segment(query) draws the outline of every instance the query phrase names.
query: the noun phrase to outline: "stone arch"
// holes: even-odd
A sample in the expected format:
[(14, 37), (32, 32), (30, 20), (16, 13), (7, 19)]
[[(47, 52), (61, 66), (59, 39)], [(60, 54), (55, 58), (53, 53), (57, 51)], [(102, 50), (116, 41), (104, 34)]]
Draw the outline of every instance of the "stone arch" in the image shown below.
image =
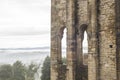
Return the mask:
[(62, 26), (62, 27), (57, 28), (55, 32), (56, 38), (56, 45), (58, 49), (57, 53), (56, 51), (57, 55), (59, 55), (59, 59), (58, 62), (59, 60), (58, 64), (59, 62), (61, 66), (62, 62), (62, 40), (64, 33), (65, 28), (66, 30), (66, 26)]
[(58, 33), (58, 34), (61, 39), (63, 38), (64, 31), (66, 27), (64, 26), (62, 27), (61, 27), (57, 30), (59, 30)]
[[(63, 44), (62, 46), (62, 41), (64, 37), (63, 35), (66, 34), (66, 39), (67, 37), (67, 33), (63, 32), (66, 30), (67, 32), (67, 29), (64, 25), (62, 28), (61, 26), (58, 30), (58, 35), (60, 39), (61, 47), (61, 54), (62, 56), (62, 50)], [(66, 40), (66, 42), (67, 42), (67, 41)], [(65, 43), (65, 45), (66, 45), (66, 44)], [(63, 57), (61, 57), (61, 58), (62, 58)]]
[[(66, 26), (64, 26), (59, 28), (58, 29), (58, 30), (57, 34), (59, 38), (59, 44), (57, 45), (61, 46), (59, 48), (60, 58), (60, 62), (58, 63), (60, 63), (59, 67), (58, 71), (59, 69), (59, 75), (60, 73), (59, 78), (59, 79), (64, 80), (65, 80), (66, 76), (66, 64), (64, 64), (62, 55), (63, 55), (62, 49), (63, 50), (62, 40), (64, 36), (63, 35), (67, 33), (64, 32), (66, 28), (67, 31)], [(66, 53), (65, 53), (66, 55), (68, 54)]]
[(50, 78), (53, 79), (60, 79), (65, 80), (63, 79), (64, 77), (62, 76), (65, 76), (61, 73), (66, 70), (63, 70), (62, 56), (61, 45), (61, 41), (63, 36), (63, 32), (65, 28), (65, 26), (60, 27), (62, 26), (60, 26), (56, 27), (55, 25), (53, 28), (52, 26), (51, 37), (51, 75), (55, 75)]
[(79, 33), (79, 37), (80, 35), (82, 39), (85, 37), (83, 36), (85, 31), (87, 32), (87, 29), (88, 25), (86, 24), (82, 24), (78, 29)]
[(76, 70), (77, 73), (76, 80), (80, 80), (79, 79), (83, 80), (87, 80), (88, 75), (86, 78), (87, 79), (84, 79), (86, 75), (82, 74), (86, 71), (88, 70), (86, 70), (87, 66), (85, 64), (84, 66), (83, 59), (84, 55), (83, 54), (83, 45), (84, 35), (86, 31), (87, 37), (88, 39), (88, 33), (87, 35), (88, 30), (87, 32), (88, 25), (86, 24), (82, 24), (79, 28), (78, 26), (78, 30), (77, 41), (77, 72)]

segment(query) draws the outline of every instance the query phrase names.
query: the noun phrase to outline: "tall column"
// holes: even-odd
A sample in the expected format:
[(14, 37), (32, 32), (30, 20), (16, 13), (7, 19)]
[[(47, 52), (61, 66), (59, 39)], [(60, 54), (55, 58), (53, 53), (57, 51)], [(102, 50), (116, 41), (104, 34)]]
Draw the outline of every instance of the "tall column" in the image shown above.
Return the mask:
[(82, 80), (82, 76), (83, 72), (82, 73), (83, 69), (82, 70), (83, 66), (83, 45), (82, 47), (83, 38), (84, 34), (82, 30), (82, 32), (80, 31), (78, 36), (77, 37), (77, 53), (76, 60), (77, 58), (76, 71), (76, 80)]
[(117, 0), (100, 0), (99, 7), (99, 15), (98, 13), (99, 20), (99, 44), (100, 60), (100, 68), (99, 66), (100, 70), (99, 69), (100, 73), (100, 80), (118, 80), (117, 77), (117, 71), (116, 56), (116, 47), (117, 49), (116, 44), (116, 13), (115, 9), (116, 3), (115, 1)]
[(61, 46), (61, 39), (63, 35), (61, 29), (62, 31), (64, 27), (65, 29), (66, 23), (66, 0), (51, 0), (51, 80), (62, 80), (63, 75), (62, 77), (61, 73), (62, 75), (62, 61)]
[(62, 72), (61, 67), (62, 63), (61, 50), (61, 36), (63, 35), (60, 35), (60, 28), (63, 26), (64, 22), (61, 18), (61, 16), (63, 12), (60, 6), (61, 5), (60, 1), (56, 0), (52, 0), (51, 5), (51, 80), (61, 80), (61, 70)]
[(118, 79), (116, 80), (120, 80), (120, 24), (117, 29), (117, 44), (116, 42), (117, 46), (117, 56), (116, 54), (117, 62), (117, 75)]
[(82, 80), (83, 76), (84, 76), (83, 71), (84, 73), (83, 59), (83, 44), (82, 46), (83, 41), (84, 33), (87, 29), (88, 23), (88, 0), (77, 0), (76, 9), (77, 15), (76, 13), (77, 17), (77, 26), (79, 33), (76, 33), (77, 37), (77, 66), (76, 70), (77, 68), (76, 76), (76, 80)]
[(88, 80), (99, 80), (98, 77), (98, 68), (99, 70), (98, 65), (98, 57), (99, 59), (98, 54), (98, 40), (97, 36), (98, 34), (97, 33), (98, 29), (97, 14), (97, 2), (99, 1), (95, 0), (89, 0), (89, 7), (90, 11), (89, 9), (90, 13), (89, 11), (90, 19), (89, 29), (91, 29), (87, 32), (89, 33), (88, 36)]
[(60, 75), (61, 71), (60, 73), (61, 69), (60, 71), (62, 62), (61, 59), (61, 42), (60, 38), (56, 35), (54, 34), (56, 33), (51, 33), (55, 35), (53, 36), (52, 34), (51, 38), (52, 36), (51, 41), (51, 80), (62, 80), (60, 79)]
[(117, 62), (117, 75), (118, 79), (116, 80), (120, 80), (120, 0), (116, 0), (116, 24), (117, 38), (117, 44), (116, 42), (117, 46), (117, 56), (116, 54)]
[(76, 33), (75, 26), (75, 0), (67, 0), (67, 80), (75, 80), (76, 73), (75, 75), (76, 71), (75, 73), (76, 69), (76, 35), (75, 31)]

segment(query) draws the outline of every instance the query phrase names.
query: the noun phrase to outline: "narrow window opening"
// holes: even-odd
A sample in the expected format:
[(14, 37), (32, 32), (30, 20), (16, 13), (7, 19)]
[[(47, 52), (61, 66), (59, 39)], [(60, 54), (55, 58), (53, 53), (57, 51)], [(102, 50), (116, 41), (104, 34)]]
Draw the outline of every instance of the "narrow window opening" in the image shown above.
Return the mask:
[(66, 35), (67, 37), (66, 33), (67, 33), (66, 27), (63, 32), (62, 45), (62, 54), (63, 64), (66, 64), (66, 37), (67, 39)]
[(83, 70), (84, 74), (83, 72), (83, 78), (84, 80), (88, 80), (88, 43), (87, 36), (87, 32), (85, 30), (83, 37), (84, 35), (84, 38), (82, 43), (82, 47), (83, 51), (82, 49), (83, 53)]
[(83, 53), (86, 53), (87, 55), (88, 51), (88, 43), (87, 36), (87, 32), (85, 30), (84, 34), (83, 45)]

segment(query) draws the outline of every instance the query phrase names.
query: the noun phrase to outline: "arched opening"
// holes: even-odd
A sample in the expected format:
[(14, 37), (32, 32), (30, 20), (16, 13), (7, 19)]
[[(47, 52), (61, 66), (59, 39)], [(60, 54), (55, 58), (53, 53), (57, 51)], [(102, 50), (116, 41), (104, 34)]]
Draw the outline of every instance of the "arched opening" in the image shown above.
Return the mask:
[(66, 27), (63, 32), (62, 45), (62, 58), (66, 58), (66, 37), (67, 39), (66, 35), (67, 37), (66, 33), (67, 33)]
[(82, 49), (83, 52), (83, 65), (87, 65), (88, 63), (88, 43), (87, 36), (87, 32), (85, 30), (84, 34), (84, 38), (82, 44), (83, 49), (82, 47), (83, 51)]
[(63, 79), (61, 80), (65, 80), (66, 76), (66, 65), (67, 63), (66, 54), (67, 56), (66, 51), (66, 46), (67, 48), (66, 44), (67, 40), (66, 42), (67, 34), (66, 36), (67, 32), (67, 29), (65, 28), (64, 30), (62, 42), (62, 64), (63, 62), (62, 67), (63, 72), (62, 70), (62, 72), (63, 76), (62, 74)]
[(61, 40), (60, 41), (60, 50), (61, 48), (60, 54), (61, 58), (60, 69), (60, 73), (61, 75), (60, 76), (62, 80), (65, 80), (66, 76), (66, 62), (67, 64), (66, 59), (66, 40), (67, 36), (66, 38), (67, 34), (66, 36), (67, 31), (65, 27), (64, 27), (60, 28), (60, 30), (59, 35)]
[(67, 29), (65, 27), (61, 27), (63, 28), (60, 28), (59, 34), (61, 46), (61, 52), (60, 50), (61, 54), (61, 58), (66, 58), (66, 37), (67, 39), (66, 35), (67, 37), (66, 33), (67, 35)]
[(67, 36), (66, 38), (67, 34), (66, 36), (67, 31), (65, 27), (62, 27), (61, 29), (60, 27), (59, 36), (61, 40), (60, 43), (61, 49), (60, 53), (61, 52), (60, 56), (61, 54), (61, 58), (63, 61), (61, 62), (66, 63), (66, 40)]
[(88, 56), (87, 58), (88, 54), (87, 55), (88, 51), (88, 46), (87, 33), (87, 26), (88, 25), (84, 24), (80, 26), (78, 30), (79, 32), (78, 31), (77, 42), (77, 73), (76, 80), (80, 80), (78, 79), (84, 80), (88, 80), (88, 67), (87, 62)]
[(83, 65), (82, 70), (83, 68), (82, 75), (82, 80), (88, 80), (88, 41), (87, 37), (88, 39), (87, 32), (85, 30), (83, 35), (84, 37), (83, 38), (82, 45), (82, 49), (83, 59), (82, 57), (83, 61)]

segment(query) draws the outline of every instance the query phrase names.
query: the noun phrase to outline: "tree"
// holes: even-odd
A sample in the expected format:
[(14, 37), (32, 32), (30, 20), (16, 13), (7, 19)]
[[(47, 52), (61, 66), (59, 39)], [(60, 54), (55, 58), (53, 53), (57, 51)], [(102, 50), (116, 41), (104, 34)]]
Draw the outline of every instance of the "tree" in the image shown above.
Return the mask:
[(0, 68), (0, 80), (13, 80), (11, 79), (12, 75), (12, 66), (8, 64), (4, 65), (1, 65)]
[(42, 69), (42, 73), (41, 80), (50, 80), (50, 58), (51, 57), (47, 56), (44, 61)]
[(26, 77), (27, 79), (25, 80), (34, 80), (34, 76), (37, 71), (39, 68), (39, 66), (33, 63), (31, 63), (28, 67), (26, 73), (27, 76)]
[(13, 80), (25, 80), (25, 75), (26, 69), (24, 65), (21, 63), (23, 62), (17, 61), (13, 64), (13, 76), (14, 76)]
[(26, 66), (20, 61), (16, 61), (13, 65), (5, 64), (0, 66), (0, 80), (34, 80), (34, 75), (37, 71), (39, 68), (40, 67), (36, 64), (32, 63), (30, 65)]

